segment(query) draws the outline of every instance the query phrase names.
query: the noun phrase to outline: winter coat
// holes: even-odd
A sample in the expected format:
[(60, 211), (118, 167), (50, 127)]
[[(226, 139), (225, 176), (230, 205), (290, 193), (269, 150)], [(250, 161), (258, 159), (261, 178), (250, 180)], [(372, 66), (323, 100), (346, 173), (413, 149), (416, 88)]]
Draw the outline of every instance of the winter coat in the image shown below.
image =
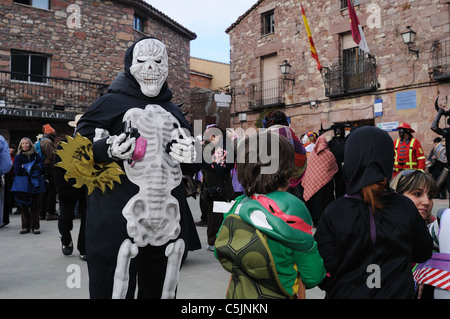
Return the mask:
[(31, 203), (31, 197), (28, 195), (45, 192), (45, 181), (42, 174), (43, 166), (42, 158), (34, 151), (32, 154), (28, 155), (21, 153), (15, 156), (14, 161), (14, 166), (15, 178), (11, 190), (14, 194), (15, 197), (18, 202), (27, 204)]
[(380, 198), (383, 208), (374, 211), (361, 199), (360, 194), (363, 187), (377, 183), (386, 177), (388, 184), (392, 174), (394, 155), (391, 138), (387, 133), (376, 127), (363, 127), (357, 129), (349, 135), (345, 148), (344, 163), (344, 176), (347, 182), (347, 195), (332, 202), (324, 211), (315, 234), (315, 238), (329, 276), (322, 287), (326, 292), (326, 298), (390, 298), (414, 298), (414, 282), (412, 274), (412, 263), (425, 261), (431, 257), (432, 249), (432, 239), (423, 220), (413, 202), (405, 196), (386, 191)]

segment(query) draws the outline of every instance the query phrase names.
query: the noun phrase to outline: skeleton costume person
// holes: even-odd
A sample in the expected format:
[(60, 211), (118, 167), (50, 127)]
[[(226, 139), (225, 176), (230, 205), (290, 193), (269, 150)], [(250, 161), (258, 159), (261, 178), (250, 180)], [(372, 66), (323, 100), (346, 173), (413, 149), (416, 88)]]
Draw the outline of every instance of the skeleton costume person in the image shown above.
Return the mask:
[[(196, 172), (195, 157), (202, 152), (196, 152), (190, 133), (191, 129), (178, 106), (171, 102), (172, 93), (166, 82), (168, 74), (168, 56), (165, 45), (157, 39), (148, 37), (137, 41), (126, 51), (124, 73), (120, 73), (109, 87), (108, 92), (92, 104), (78, 122), (77, 132), (92, 141), (92, 150), (95, 164), (115, 162), (126, 172), (120, 178), (120, 182), (102, 192), (100, 187), (93, 190), (88, 197), (88, 206), (86, 226), (86, 248), (89, 276), (90, 298), (174, 298), (181, 265), (188, 251), (202, 248), (199, 240), (181, 181), (182, 175)], [(127, 135), (124, 131), (124, 121), (130, 121), (132, 126), (148, 144), (143, 159), (139, 161), (134, 161), (133, 154), (138, 145), (136, 134)]]

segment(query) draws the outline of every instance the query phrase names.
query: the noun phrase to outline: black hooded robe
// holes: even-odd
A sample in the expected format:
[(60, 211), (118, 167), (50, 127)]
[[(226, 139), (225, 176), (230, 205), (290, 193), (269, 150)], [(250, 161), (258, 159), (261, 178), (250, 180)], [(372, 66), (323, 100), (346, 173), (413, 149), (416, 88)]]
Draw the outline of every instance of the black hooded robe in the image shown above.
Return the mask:
[[(104, 194), (98, 187), (88, 196), (87, 203), (88, 207), (86, 221), (86, 249), (89, 277), (89, 292), (92, 299), (107, 299), (112, 297), (113, 281), (118, 252), (122, 243), (128, 236), (126, 228), (126, 220), (122, 213), (122, 209), (133, 196), (138, 193), (139, 188), (128, 179), (125, 175), (121, 175), (121, 184), (115, 182), (112, 190), (107, 187)], [(158, 96), (151, 98), (144, 95), (141, 91), (139, 85), (129, 71), (132, 59), (134, 44), (127, 50), (125, 57), (125, 73), (120, 73), (109, 87), (108, 92), (93, 103), (79, 121), (77, 125), (77, 132), (93, 141), (96, 128), (101, 128), (109, 131), (110, 135), (120, 135), (123, 131), (123, 115), (131, 108), (139, 108), (144, 109), (147, 104), (157, 104), (176, 117), (182, 127), (192, 130), (178, 106), (171, 102), (172, 93), (166, 82), (163, 86)], [(160, 298), (164, 281), (167, 262), (165, 254), (165, 247), (174, 240), (162, 246), (153, 246), (139, 247), (139, 254), (131, 260), (130, 269), (130, 280), (128, 289), (127, 298), (135, 298), (136, 278), (138, 282), (138, 298)], [(186, 199), (185, 190), (182, 183), (172, 190), (172, 195), (179, 201), (181, 233), (178, 238), (184, 239), (186, 248), (183, 260), (187, 257), (187, 252), (201, 248), (201, 244), (197, 233), (191, 212)], [(111, 162), (106, 152), (108, 147), (106, 139), (93, 143), (94, 159), (96, 163)], [(194, 174), (202, 165), (188, 164), (181, 164), (182, 174)], [(116, 162), (123, 168), (123, 161)]]
[(401, 195), (388, 192), (381, 199), (384, 207), (375, 211), (371, 220), (369, 207), (360, 199), (359, 194), (362, 188), (377, 182), (385, 178), (389, 181), (392, 175), (394, 157), (391, 138), (387, 133), (376, 127), (361, 127), (350, 134), (345, 146), (344, 169), (344, 176), (347, 182), (347, 195), (337, 199), (327, 206), (320, 220), (315, 236), (320, 254), (323, 258), (326, 270), (330, 275), (320, 287), (326, 291), (326, 298), (349, 298), (353, 299), (392, 298), (402, 299), (414, 297), (414, 282), (412, 274), (412, 263), (425, 261), (431, 257), (432, 249), (432, 240), (425, 223), (411, 199)]

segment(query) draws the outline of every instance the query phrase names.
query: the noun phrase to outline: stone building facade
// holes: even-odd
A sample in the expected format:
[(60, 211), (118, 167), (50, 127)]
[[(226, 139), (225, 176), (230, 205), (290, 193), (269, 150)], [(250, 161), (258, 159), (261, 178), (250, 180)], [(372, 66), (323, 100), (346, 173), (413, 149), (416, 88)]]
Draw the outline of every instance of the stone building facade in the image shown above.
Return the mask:
[[(145, 36), (153, 36), (163, 41), (168, 48), (169, 58), (169, 75), (167, 80), (173, 92), (173, 101), (178, 104), (184, 102), (184, 107), (189, 108), (190, 92), (189, 70), (190, 66), (190, 41), (196, 38), (195, 34), (142, 0), (121, 0), (99, 1), (95, 0), (39, 1), (47, 6), (41, 7), (34, 6), (31, 1), (1, 0), (0, 35), (0, 133), (8, 140), (15, 142), (23, 136), (34, 138), (40, 132), (43, 124), (50, 123), (60, 136), (72, 133), (72, 129), (66, 123), (78, 113), (83, 113), (87, 108), (123, 69), (123, 61), (126, 49), (136, 40)], [(26, 76), (21, 78), (11, 73), (15, 68), (22, 71), (23, 56), (31, 66), (30, 72), (42, 72), (41, 78)], [(55, 98), (55, 94), (62, 94), (60, 98)]]
[[(431, 148), (435, 134), (430, 130), (431, 124), (437, 113), (434, 106), (437, 96), (441, 107), (450, 109), (450, 0), (404, 0), (390, 1), (358, 0), (354, 6), (367, 41), (371, 57), (365, 54), (352, 39), (347, 1), (299, 1), (259, 0), (225, 31), (230, 35), (231, 55), (231, 73), (230, 77), (232, 93), (231, 126), (245, 128), (254, 126), (266, 109), (279, 108), (290, 117), (292, 127), (299, 136), (310, 130), (319, 131), (321, 125), (325, 128), (333, 124), (349, 122), (354, 125), (376, 125), (387, 130), (394, 139), (398, 138), (395, 127), (407, 121), (416, 132), (415, 137), (419, 139), (427, 153)], [(303, 5), (322, 69), (318, 71), (318, 65), (312, 57), (301, 9)], [(408, 30), (407, 25), (416, 32), (415, 41), (410, 46), (411, 52), (402, 39), (402, 33)], [(290, 74), (283, 76), (280, 69), (285, 60), (292, 66)], [(447, 125), (442, 118), (441, 128)]]

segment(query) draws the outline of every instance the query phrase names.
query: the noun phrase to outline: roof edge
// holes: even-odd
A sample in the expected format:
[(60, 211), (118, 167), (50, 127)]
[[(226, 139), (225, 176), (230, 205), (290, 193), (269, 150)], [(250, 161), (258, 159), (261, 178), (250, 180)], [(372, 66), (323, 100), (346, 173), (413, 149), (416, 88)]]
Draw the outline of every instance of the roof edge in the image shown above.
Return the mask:
[(135, 7), (144, 11), (154, 18), (159, 20), (165, 23), (170, 27), (175, 30), (181, 33), (185, 36), (191, 41), (197, 38), (197, 34), (191, 31), (162, 12), (155, 8), (144, 0), (115, 0), (119, 3), (123, 3)]
[(192, 69), (190, 71), (191, 74), (198, 75), (204, 77), (211, 78), (212, 80), (213, 76), (214, 75), (206, 73), (198, 71), (196, 71)]
[(227, 34), (233, 29), (247, 16), (257, 7), (265, 0), (259, 0), (249, 9), (235, 21), (232, 25), (225, 30), (225, 34), (226, 32)]
[(215, 63), (218, 64), (224, 64), (229, 66), (231, 64), (229, 63), (218, 61), (202, 58), (191, 56), (190, 57), (190, 58), (204, 61), (209, 62)]

